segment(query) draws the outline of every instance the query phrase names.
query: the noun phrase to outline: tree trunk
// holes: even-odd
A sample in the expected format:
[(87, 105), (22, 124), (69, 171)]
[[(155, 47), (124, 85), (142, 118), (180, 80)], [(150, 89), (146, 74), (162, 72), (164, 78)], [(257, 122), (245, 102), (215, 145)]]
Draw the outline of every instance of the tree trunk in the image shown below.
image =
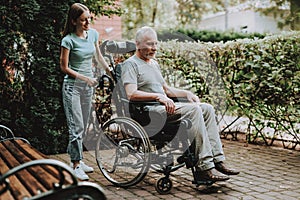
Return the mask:
[(298, 0), (290, 0), (291, 7), (290, 8), (292, 18), (291, 25), (291, 29), (294, 30), (300, 30), (300, 1)]
[(155, 20), (157, 12), (157, 7), (158, 3), (157, 0), (155, 0), (155, 1), (152, 14), (152, 21), (151, 21), (153, 26), (155, 26)]

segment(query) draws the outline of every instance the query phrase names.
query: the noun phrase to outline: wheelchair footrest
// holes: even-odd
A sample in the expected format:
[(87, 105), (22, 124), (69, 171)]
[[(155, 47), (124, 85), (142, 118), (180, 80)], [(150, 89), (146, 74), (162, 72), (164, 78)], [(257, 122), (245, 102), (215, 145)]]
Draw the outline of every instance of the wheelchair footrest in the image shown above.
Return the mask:
[(198, 181), (194, 180), (191, 182), (197, 186), (195, 187), (199, 187), (200, 185), (204, 185), (209, 186), (215, 183), (215, 181), (201, 180), (196, 180)]
[(177, 162), (181, 164), (181, 163), (185, 163), (187, 168), (191, 168), (195, 166), (197, 164), (198, 160), (194, 155), (195, 154), (190, 153), (188, 154), (183, 154), (183, 155), (178, 157), (177, 160)]
[(193, 176), (194, 179), (193, 179), (192, 183), (196, 185), (196, 187), (201, 186), (199, 185), (204, 185), (209, 186), (216, 182), (215, 180), (210, 180), (206, 178), (200, 176), (199, 171), (198, 173), (196, 167), (192, 167), (194, 168), (191, 168)]

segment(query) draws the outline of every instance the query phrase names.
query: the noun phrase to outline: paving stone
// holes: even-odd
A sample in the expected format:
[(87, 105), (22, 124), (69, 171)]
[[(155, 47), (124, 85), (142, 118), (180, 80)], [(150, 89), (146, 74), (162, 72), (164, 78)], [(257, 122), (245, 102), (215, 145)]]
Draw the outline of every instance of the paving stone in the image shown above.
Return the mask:
[[(221, 139), (224, 145), (224, 149), (227, 160), (225, 161), (228, 165), (241, 171), (239, 175), (231, 177), (230, 181), (216, 183), (209, 187), (202, 186), (198, 187), (192, 184), (192, 177), (190, 169), (182, 168), (177, 171), (172, 173), (170, 177), (173, 183), (173, 187), (170, 194), (164, 195), (159, 194), (155, 189), (155, 183), (162, 175), (155, 171), (150, 171), (143, 181), (134, 186), (127, 188), (121, 188), (113, 186), (102, 174), (98, 168), (93, 151), (84, 152), (85, 163), (94, 167), (96, 172), (89, 174), (91, 182), (95, 182), (102, 186), (108, 198), (114, 200), (136, 200), (144, 199), (151, 200), (164, 199), (181, 200), (186, 199), (190, 200), (199, 199), (216, 200), (214, 199), (234, 200), (271, 199), (299, 199), (300, 195), (300, 175), (299, 171), (300, 165), (300, 152), (296, 150), (288, 150), (276, 147), (270, 147), (247, 144), (237, 141), (232, 141)], [(51, 158), (57, 159), (69, 164), (69, 158), (67, 154), (59, 154), (48, 156)]]
[(241, 195), (240, 200), (257, 200), (257, 198), (252, 196), (242, 196)]

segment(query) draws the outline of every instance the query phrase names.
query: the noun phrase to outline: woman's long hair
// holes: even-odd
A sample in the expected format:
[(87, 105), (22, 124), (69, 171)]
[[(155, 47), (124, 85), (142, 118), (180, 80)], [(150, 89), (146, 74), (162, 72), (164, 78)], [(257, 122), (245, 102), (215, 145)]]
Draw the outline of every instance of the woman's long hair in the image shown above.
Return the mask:
[(63, 37), (71, 33), (75, 32), (75, 30), (76, 26), (72, 24), (75, 21), (81, 16), (84, 11), (89, 11), (89, 9), (84, 5), (80, 3), (74, 3), (70, 8), (68, 13), (67, 20), (65, 24), (65, 27), (63, 33)]

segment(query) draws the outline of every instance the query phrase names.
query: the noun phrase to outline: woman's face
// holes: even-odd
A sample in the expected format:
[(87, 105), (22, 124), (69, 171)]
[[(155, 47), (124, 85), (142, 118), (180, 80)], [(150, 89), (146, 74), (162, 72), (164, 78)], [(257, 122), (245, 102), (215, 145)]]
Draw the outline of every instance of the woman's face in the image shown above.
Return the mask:
[(90, 20), (91, 22), (91, 16), (89, 12), (90, 11), (84, 11), (74, 22), (73, 20), (73, 24), (76, 26), (76, 31), (85, 31), (89, 30)]

